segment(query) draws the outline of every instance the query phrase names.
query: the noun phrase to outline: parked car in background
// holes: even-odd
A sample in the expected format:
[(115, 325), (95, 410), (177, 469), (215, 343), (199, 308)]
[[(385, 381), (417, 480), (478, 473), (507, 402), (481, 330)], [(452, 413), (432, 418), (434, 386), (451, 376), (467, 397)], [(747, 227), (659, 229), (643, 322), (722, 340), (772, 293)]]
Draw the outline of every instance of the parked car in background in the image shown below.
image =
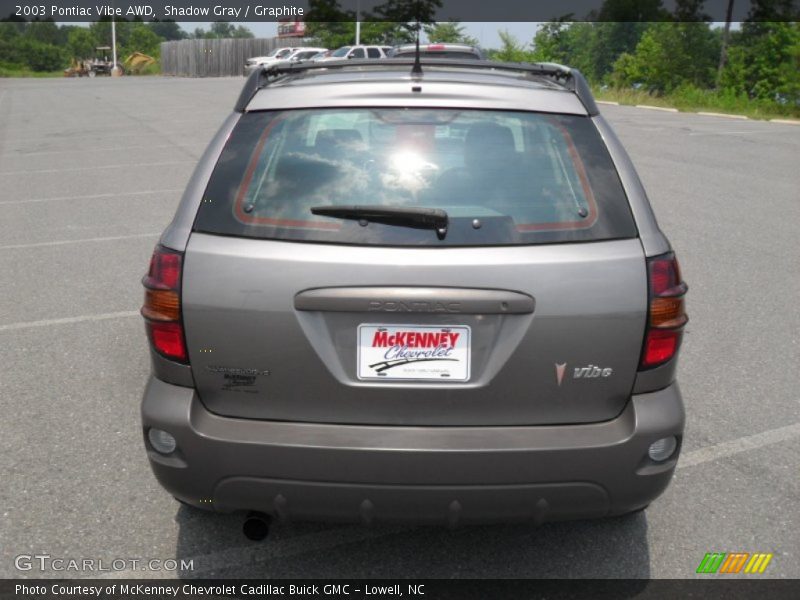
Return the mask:
[(264, 64), (272, 61), (283, 60), (295, 49), (292, 47), (279, 47), (274, 49), (264, 56), (253, 57), (246, 60), (245, 65), (245, 75), (250, 70), (261, 64)]
[(316, 62), (332, 61), (346, 59), (381, 59), (387, 57), (386, 49), (389, 47), (374, 45), (355, 45), (353, 46), (344, 46), (326, 54), (327, 55), (315, 59)]
[[(472, 59), (481, 60), (485, 58), (484, 54), (479, 48), (465, 44), (451, 43), (420, 44), (420, 55), (424, 58)], [(416, 44), (407, 44), (395, 47), (387, 54), (389, 58), (402, 58), (415, 56), (416, 50)]]
[(310, 60), (317, 56), (322, 55), (328, 50), (324, 48), (310, 48), (308, 49), (301, 49), (300, 51), (296, 52), (290, 56), (289, 60), (293, 62), (301, 62)]
[(250, 58), (246, 60), (244, 68), (244, 74), (246, 75), (257, 67), (280, 61), (291, 60), (298, 54), (308, 52), (313, 52), (312, 56), (315, 54), (326, 51), (326, 48), (304, 47), (283, 47), (275, 49), (268, 54), (264, 56)]

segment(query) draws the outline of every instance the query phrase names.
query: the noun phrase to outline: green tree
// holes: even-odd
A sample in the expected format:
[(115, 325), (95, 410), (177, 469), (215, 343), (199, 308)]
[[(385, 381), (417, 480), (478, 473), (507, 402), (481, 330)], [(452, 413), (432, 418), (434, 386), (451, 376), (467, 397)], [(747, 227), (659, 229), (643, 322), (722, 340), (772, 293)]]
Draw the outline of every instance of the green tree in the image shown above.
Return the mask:
[[(90, 24), (89, 28), (95, 38), (97, 46), (110, 46), (112, 42), (111, 19), (105, 17), (100, 20), (94, 22)], [(116, 33), (116, 39), (118, 46), (123, 46), (127, 43), (127, 39), (131, 31), (132, 23), (125, 21), (117, 21), (115, 25)]]
[(176, 22), (169, 20), (157, 21), (149, 22), (148, 25), (152, 32), (167, 41), (181, 40), (187, 38), (188, 35)]
[(9, 42), (15, 38), (23, 34), (24, 30), (24, 26), (22, 27), (17, 23), (2, 21), (0, 24), (0, 41)]
[[(587, 70), (591, 79), (598, 81), (602, 80), (610, 74), (613, 70), (614, 63), (619, 56), (626, 52), (633, 52), (650, 24), (640, 21), (630, 21), (616, 22), (598, 22), (594, 28), (594, 37), (592, 47), (593, 55), (591, 68)], [(646, 17), (651, 19), (661, 18), (659, 13)]]
[[(327, 48), (332, 49), (355, 44), (355, 21), (338, 21), (336, 22), (307, 22), (306, 29), (306, 36), (316, 45)], [(362, 44), (393, 45), (412, 41), (413, 37), (402, 24), (382, 21), (366, 21), (361, 23), (360, 40)]]
[(330, 49), (335, 49), (342, 46), (353, 44), (355, 39), (355, 22), (306, 22), (306, 36), (312, 40), (313, 44)]
[(621, 85), (641, 83), (649, 90), (659, 92), (670, 92), (685, 84), (706, 88), (714, 84), (716, 61), (719, 54), (719, 37), (712, 32), (706, 22), (660, 22), (654, 24), (645, 32), (633, 53), (622, 53), (614, 65), (614, 80)]
[(365, 20), (393, 23), (395, 27), (392, 33), (396, 44), (415, 40), (424, 24), (434, 24), (436, 12), (442, 5), (442, 0), (387, 0), (384, 4), (377, 6), (374, 15), (369, 15)]
[(578, 69), (591, 81), (599, 82), (605, 80), (613, 70), (614, 63), (621, 54), (634, 51), (643, 33), (648, 27), (647, 23), (631, 21), (621, 22), (601, 22), (593, 23), (583, 22), (567, 23), (560, 21), (548, 22), (540, 27), (533, 39), (534, 60), (561, 63)]
[(455, 21), (450, 21), (432, 24), (426, 24), (423, 28), (429, 43), (460, 43), (474, 46), (478, 46), (478, 39), (465, 34), (463, 25)]
[(236, 26), (229, 22), (222, 21), (218, 21), (211, 24), (210, 28), (206, 36), (208, 38), (233, 38), (236, 31)]
[(127, 39), (125, 46), (121, 48), (120, 56), (124, 58), (134, 52), (140, 52), (156, 58), (160, 57), (160, 43), (164, 40), (153, 32), (147, 25), (140, 23), (134, 26)]
[(773, 22), (759, 23), (745, 22), (738, 35), (732, 37), (728, 55), (728, 61), (720, 76), (720, 86), (732, 92), (763, 100), (778, 100), (783, 103), (800, 103), (800, 25), (796, 22)]
[(71, 58), (78, 60), (82, 60), (90, 58), (93, 54), (95, 46), (97, 46), (96, 40), (91, 31), (87, 28), (80, 27), (72, 30), (69, 34), (67, 44), (67, 51)]
[(57, 45), (59, 42), (59, 28), (53, 20), (49, 20), (36, 21), (30, 22), (25, 30), (25, 36), (32, 40), (46, 44)]
[(47, 44), (21, 35), (15, 42), (13, 48), (8, 56), (9, 62), (25, 66), (34, 71), (55, 71), (60, 70), (66, 66), (68, 61), (63, 48), (51, 44)]
[[(354, 11), (344, 11), (336, 0), (309, 0), (309, 12), (306, 18), (306, 36), (316, 44), (330, 49), (334, 49), (355, 43), (356, 15)], [(390, 14), (385, 12), (386, 6), (377, 7), (375, 14), (364, 12), (359, 15), (362, 21), (361, 25), (360, 40), (362, 44), (372, 44), (391, 45), (414, 40), (406, 19), (400, 18), (408, 15), (402, 11), (408, 9), (409, 0), (404, 0), (405, 9), (398, 4), (398, 12)]]
[(549, 22), (540, 27), (533, 39), (533, 59), (538, 62), (553, 62), (568, 65), (578, 69), (590, 79), (599, 79), (595, 72), (595, 62), (597, 39), (595, 24), (590, 23), (577, 23)]
[(501, 45), (500, 49), (492, 50), (488, 52), (490, 59), (505, 62), (529, 62), (534, 61), (534, 53), (530, 50), (514, 36), (506, 30), (497, 32), (501, 40)]
[(248, 28), (240, 25), (238, 27), (229, 22), (221, 21), (217, 21), (212, 24), (209, 31), (204, 36), (205, 38), (212, 39), (235, 38), (253, 38), (254, 36)]
[(555, 21), (542, 24), (534, 36), (532, 44), (533, 48), (533, 56), (536, 61), (543, 62), (567, 63), (571, 54), (571, 49), (567, 43), (567, 33), (570, 29), (570, 25), (562, 22)]

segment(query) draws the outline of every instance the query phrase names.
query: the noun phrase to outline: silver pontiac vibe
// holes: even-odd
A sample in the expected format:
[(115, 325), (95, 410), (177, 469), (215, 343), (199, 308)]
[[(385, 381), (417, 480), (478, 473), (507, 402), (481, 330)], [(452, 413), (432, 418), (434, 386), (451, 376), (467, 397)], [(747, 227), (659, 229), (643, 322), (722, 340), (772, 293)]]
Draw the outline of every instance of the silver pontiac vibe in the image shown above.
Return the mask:
[(173, 220), (160, 239), (145, 279), (144, 315), (153, 367), (141, 407), (146, 452), (157, 479), (178, 501), (221, 513), (247, 509), (283, 519), (428, 522), (454, 525), (464, 522), (544, 521), (626, 514), (644, 508), (667, 488), (679, 456), (685, 415), (675, 373), (684, 324), (686, 284), (629, 158), (598, 109), (581, 74), (564, 66), (424, 58), (306, 63), (279, 63), (255, 71), (245, 83), (240, 99), (199, 162)]

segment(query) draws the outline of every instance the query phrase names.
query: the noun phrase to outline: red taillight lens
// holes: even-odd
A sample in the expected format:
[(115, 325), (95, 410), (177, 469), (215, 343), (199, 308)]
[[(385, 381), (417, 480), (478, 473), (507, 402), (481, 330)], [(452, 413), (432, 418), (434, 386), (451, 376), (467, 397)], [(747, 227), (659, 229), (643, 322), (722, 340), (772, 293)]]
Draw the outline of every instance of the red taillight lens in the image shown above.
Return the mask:
[(682, 280), (679, 266), (676, 258), (672, 254), (665, 257), (661, 257), (653, 259), (649, 262), (649, 272), (651, 297), (659, 297), (683, 295), (686, 291), (686, 287)]
[(187, 362), (187, 354), (184, 339), (183, 327), (180, 323), (170, 322), (164, 322), (146, 321), (146, 326), (149, 338), (156, 351), (168, 358), (182, 362)]
[(145, 297), (141, 313), (145, 319), (148, 336), (154, 349), (164, 357), (181, 362), (188, 362), (188, 356), (183, 328), (181, 321), (181, 302), (180, 295), (182, 264), (183, 255), (159, 246), (155, 250), (151, 260), (148, 274), (144, 277)]
[(163, 289), (178, 290), (180, 286), (182, 259), (182, 255), (178, 253), (168, 251), (159, 247), (155, 251), (151, 259), (149, 272), (143, 283), (147, 287), (153, 289)]
[(648, 260), (649, 298), (649, 312), (644, 345), (639, 369), (649, 369), (666, 363), (675, 356), (680, 346), (684, 326), (688, 320), (685, 310), (684, 295), (688, 289), (682, 278), (677, 260), (672, 253)]
[(650, 329), (647, 334), (641, 364), (642, 368), (651, 368), (664, 363), (671, 359), (677, 352), (683, 332), (679, 329)]

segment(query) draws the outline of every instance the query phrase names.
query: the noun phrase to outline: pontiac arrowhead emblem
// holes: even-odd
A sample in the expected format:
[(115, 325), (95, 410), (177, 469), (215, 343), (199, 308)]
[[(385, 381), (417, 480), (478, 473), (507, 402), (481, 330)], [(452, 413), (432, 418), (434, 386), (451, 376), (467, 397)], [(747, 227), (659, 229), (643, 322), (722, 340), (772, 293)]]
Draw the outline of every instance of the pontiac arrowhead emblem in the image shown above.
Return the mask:
[(556, 374), (558, 386), (561, 386), (566, 368), (566, 363), (555, 363)]

